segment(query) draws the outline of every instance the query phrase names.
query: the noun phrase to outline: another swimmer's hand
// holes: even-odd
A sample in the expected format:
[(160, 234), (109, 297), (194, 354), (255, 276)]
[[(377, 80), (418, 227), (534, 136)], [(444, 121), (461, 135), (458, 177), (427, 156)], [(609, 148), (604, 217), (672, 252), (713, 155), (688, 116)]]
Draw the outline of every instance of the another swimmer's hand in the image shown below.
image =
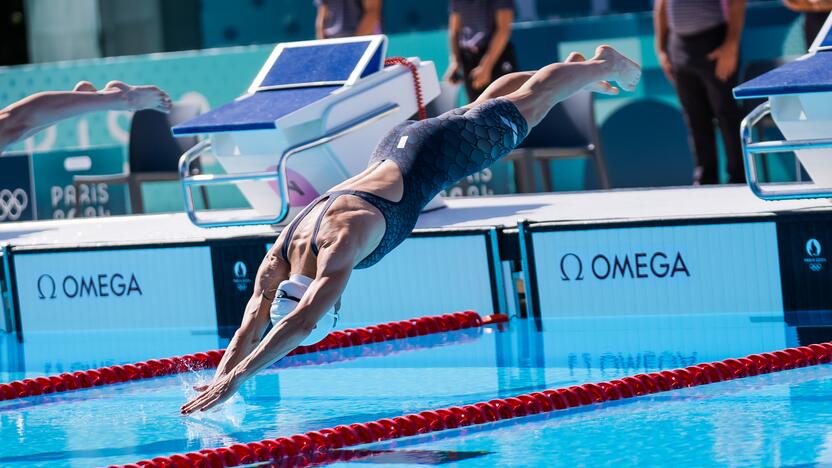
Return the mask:
[(181, 414), (190, 414), (197, 411), (204, 411), (216, 406), (226, 401), (236, 393), (244, 379), (239, 378), (236, 373), (232, 372), (216, 380), (206, 387), (202, 393), (186, 404), (181, 407)]

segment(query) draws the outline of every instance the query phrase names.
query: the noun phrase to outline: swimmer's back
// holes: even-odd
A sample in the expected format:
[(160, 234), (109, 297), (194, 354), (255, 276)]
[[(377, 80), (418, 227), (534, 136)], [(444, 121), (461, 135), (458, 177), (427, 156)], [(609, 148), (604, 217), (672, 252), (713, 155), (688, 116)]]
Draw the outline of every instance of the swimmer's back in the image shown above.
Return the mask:
[[(369, 162), (369, 170), (321, 196), (307, 207), (287, 229), (288, 244), (284, 242), (284, 253), (291, 247), (306, 245), (317, 255), (318, 249), (317, 239), (319, 231), (323, 232), (325, 223), (340, 222), (341, 217), (370, 216), (377, 222), (383, 218), (382, 234), (378, 242), (366, 242), (377, 246), (355, 266), (356, 270), (372, 266), (407, 238), (415, 226), (422, 209), (440, 192), (463, 178), (489, 166), (512, 150), (526, 135), (528, 128), (526, 121), (511, 101), (502, 98), (487, 101), (473, 108), (458, 108), (434, 118), (418, 121), (406, 121), (392, 128), (377, 146)], [(383, 165), (384, 161), (392, 161), (400, 172), (391, 179), (397, 185), (401, 176), (402, 192), (399, 200), (382, 197), (379, 193), (389, 196), (392, 191), (384, 189), (384, 184), (377, 184), (379, 178), (390, 177), (390, 164)], [(292, 241), (294, 230), (300, 225), (304, 225), (306, 218), (315, 220), (307, 241), (298, 242)], [(347, 204), (343, 212), (332, 212), (331, 208), (341, 206), (342, 199), (352, 200), (359, 205)], [(366, 191), (371, 186), (380, 187), (381, 190)], [(384, 170), (374, 174), (375, 170), (383, 166)]]

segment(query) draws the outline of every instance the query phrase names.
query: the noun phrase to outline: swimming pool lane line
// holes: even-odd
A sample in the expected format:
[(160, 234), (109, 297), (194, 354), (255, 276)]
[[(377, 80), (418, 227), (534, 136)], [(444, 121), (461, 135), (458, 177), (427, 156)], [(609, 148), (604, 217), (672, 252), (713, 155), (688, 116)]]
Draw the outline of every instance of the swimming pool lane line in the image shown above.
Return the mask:
[[(196, 370), (217, 368), (225, 350), (213, 350), (180, 356), (160, 359), (153, 359), (133, 364), (117, 365), (50, 376), (45, 376), (9, 382), (0, 384), (0, 401), (43, 395), (164, 376)], [(483, 318), (475, 311), (466, 311), (434, 316), (428, 316), (364, 327), (333, 331), (321, 341), (312, 345), (298, 347), (287, 355), (296, 356), (317, 352), (357, 346), (482, 326), (487, 324), (507, 321), (507, 317), (501, 314), (496, 314)]]
[(277, 466), (306, 466), (338, 461), (343, 458), (337, 449), (399, 438), (532, 415), (690, 387), (697, 386), (832, 362), (832, 342), (828, 342), (690, 366), (683, 368), (635, 375), (609, 381), (585, 384), (536, 392), (471, 404), (425, 411), (363, 423), (344, 425), (284, 437), (160, 457), (121, 466), (127, 468), (229, 467), (257, 463), (270, 463)]

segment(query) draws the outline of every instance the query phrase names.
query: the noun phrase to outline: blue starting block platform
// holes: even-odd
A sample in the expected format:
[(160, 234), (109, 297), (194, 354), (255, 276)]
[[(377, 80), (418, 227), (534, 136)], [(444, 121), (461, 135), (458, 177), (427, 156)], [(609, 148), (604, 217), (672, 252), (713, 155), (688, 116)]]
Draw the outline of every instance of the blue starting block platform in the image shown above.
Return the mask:
[[(363, 170), (375, 146), (389, 129), (418, 112), (416, 87), (421, 87), (424, 104), (439, 96), (439, 83), (433, 63), (412, 58), (408, 59), (416, 68), (416, 74), (403, 65), (384, 66), (387, 37), (378, 35), (350, 38), (278, 44), (242, 97), (173, 128), (174, 136), (208, 135), (206, 139), (183, 156), (180, 165), (186, 212), (193, 223), (202, 228), (254, 224), (279, 224), (289, 219), (291, 214), (331, 187)], [(236, 185), (246, 198), (254, 214), (241, 218), (231, 211), (216, 210), (197, 213), (192, 196), (193, 189), (203, 185)], [(226, 173), (190, 175), (191, 167), (203, 156), (210, 153)], [(293, 159), (290, 167), (290, 157), (303, 152), (303, 157)]]

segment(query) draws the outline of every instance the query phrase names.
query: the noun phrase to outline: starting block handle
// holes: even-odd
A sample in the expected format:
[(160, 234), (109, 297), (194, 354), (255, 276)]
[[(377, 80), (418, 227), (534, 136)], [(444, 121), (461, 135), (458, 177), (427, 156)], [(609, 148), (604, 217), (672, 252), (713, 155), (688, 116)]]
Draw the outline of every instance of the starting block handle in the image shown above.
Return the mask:
[[(762, 186), (756, 169), (755, 158), (757, 154), (789, 152), (793, 151), (832, 148), (832, 139), (788, 140), (755, 142), (753, 129), (761, 120), (771, 114), (770, 102), (768, 100), (758, 106), (742, 120), (740, 129), (742, 141), (746, 176), (749, 187), (756, 196), (767, 201), (818, 198), (832, 198), (832, 188), (820, 189), (816, 188), (804, 189), (787, 188), (783, 189), (767, 189)], [(779, 184), (783, 186), (806, 185), (797, 183)]]
[[(372, 110), (333, 129), (319, 137), (290, 147), (284, 150), (279, 157), (275, 171), (241, 173), (224, 175), (208, 174), (190, 175), (191, 165), (212, 148), (210, 140), (203, 140), (182, 155), (179, 162), (179, 170), (183, 192), (185, 211), (193, 224), (202, 228), (254, 225), (274, 225), (284, 221), (290, 211), (289, 196), (289, 187), (287, 173), (287, 163), (290, 157), (307, 150), (329, 143), (388, 116), (400, 109), (397, 103), (387, 103)], [(234, 219), (207, 221), (200, 218), (197, 213), (193, 197), (193, 188), (203, 186), (220, 185), (254, 181), (269, 181), (276, 180), (279, 191), (280, 209), (277, 215), (246, 219)]]

